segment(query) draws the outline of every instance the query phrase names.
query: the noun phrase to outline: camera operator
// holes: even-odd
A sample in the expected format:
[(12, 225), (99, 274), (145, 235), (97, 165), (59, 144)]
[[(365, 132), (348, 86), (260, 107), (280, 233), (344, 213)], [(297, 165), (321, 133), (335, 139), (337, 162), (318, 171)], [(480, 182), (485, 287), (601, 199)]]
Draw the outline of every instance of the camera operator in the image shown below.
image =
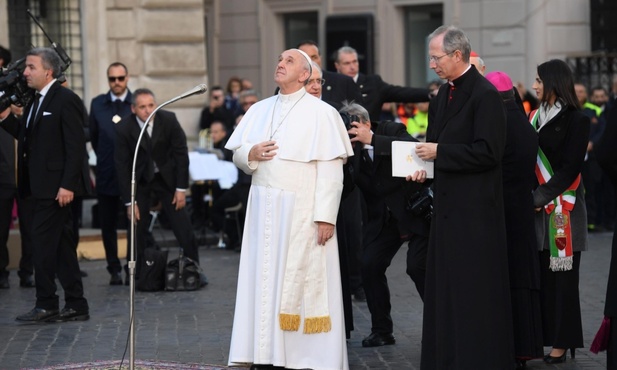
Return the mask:
[(366, 202), (367, 218), (363, 236), (362, 278), (372, 321), (371, 334), (362, 341), (363, 348), (394, 344), (393, 325), (391, 315), (390, 294), (385, 273), (392, 260), (404, 242), (408, 242), (407, 263), (407, 273), (415, 283), (418, 292), (423, 298), (427, 247), (428, 243), (429, 226), (428, 217), (415, 215), (407, 206), (411, 197), (423, 188), (417, 184), (413, 186), (403, 178), (392, 177), (391, 143), (396, 140), (417, 141), (408, 134), (404, 125), (400, 123), (386, 121), (374, 123), (377, 131), (371, 132), (371, 122), (367, 110), (358, 104), (353, 103), (344, 105), (340, 113), (358, 117), (359, 121), (352, 122), (349, 131), (352, 143), (363, 144), (362, 154), (352, 157), (352, 163), (355, 183), (359, 187)]
[[(21, 120), (5, 112), (0, 113), (0, 126), (18, 139), (18, 175), (20, 196), (30, 198), (33, 203), (31, 224), (34, 268), (36, 275), (36, 304), (32, 310), (17, 317), (18, 321), (45, 322), (63, 322), (89, 319), (89, 309), (84, 294), (75, 247), (75, 237), (72, 232), (71, 203), (75, 196), (84, 195), (90, 188), (83, 125), (86, 116), (83, 101), (69, 89), (61, 86), (57, 79), (60, 75), (62, 63), (56, 51), (50, 48), (34, 48), (27, 53), (23, 75), (29, 88), (35, 90), (37, 94), (33, 102), (27, 106)], [(65, 307), (59, 312), (59, 300), (55, 279), (57, 275), (64, 290)]]
[(225, 99), (225, 92), (221, 86), (213, 86), (209, 91), (209, 96), (210, 104), (202, 110), (200, 122), (200, 128), (201, 130), (209, 128), (212, 123), (216, 121), (220, 121), (225, 125), (227, 132), (231, 133), (233, 131), (235, 124), (235, 119), (233, 113), (226, 108), (224, 103)]

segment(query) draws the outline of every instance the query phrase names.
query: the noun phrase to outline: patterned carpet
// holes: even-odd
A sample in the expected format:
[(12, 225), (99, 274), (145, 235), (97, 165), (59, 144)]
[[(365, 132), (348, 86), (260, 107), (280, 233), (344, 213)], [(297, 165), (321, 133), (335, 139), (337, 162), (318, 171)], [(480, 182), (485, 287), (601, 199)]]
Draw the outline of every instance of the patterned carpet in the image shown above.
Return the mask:
[[(178, 370), (226, 370), (230, 368), (215, 365), (169, 362), (151, 361), (145, 360), (135, 360), (135, 370), (167, 370), (171, 369)], [(129, 369), (128, 361), (125, 360), (120, 369), (120, 360), (114, 361), (100, 361), (84, 363), (69, 364), (59, 365), (41, 368), (35, 368), (39, 370), (123, 370)], [(24, 369), (25, 370), (35, 370), (35, 369)], [(235, 369), (241, 370), (239, 367)]]

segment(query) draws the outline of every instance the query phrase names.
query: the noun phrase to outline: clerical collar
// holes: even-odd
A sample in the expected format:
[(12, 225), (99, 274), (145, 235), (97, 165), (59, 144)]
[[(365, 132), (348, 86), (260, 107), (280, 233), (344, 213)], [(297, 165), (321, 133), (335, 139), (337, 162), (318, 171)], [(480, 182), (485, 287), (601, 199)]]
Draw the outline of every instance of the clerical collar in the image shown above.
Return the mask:
[(282, 102), (295, 101), (299, 100), (306, 92), (305, 88), (303, 87), (297, 91), (293, 93), (289, 94), (284, 94), (281, 92), (279, 92), (279, 97)]
[(117, 100), (118, 99), (119, 99), (124, 102), (128, 94), (128, 89), (126, 89), (122, 95), (118, 96), (116, 95), (110, 90), (109, 94), (112, 102)]
[(471, 68), (472, 65), (470, 63), (463, 73), (454, 79), (448, 81), (448, 82), (450, 85), (451, 86), (455, 86), (461, 83), (461, 77), (467, 73)]

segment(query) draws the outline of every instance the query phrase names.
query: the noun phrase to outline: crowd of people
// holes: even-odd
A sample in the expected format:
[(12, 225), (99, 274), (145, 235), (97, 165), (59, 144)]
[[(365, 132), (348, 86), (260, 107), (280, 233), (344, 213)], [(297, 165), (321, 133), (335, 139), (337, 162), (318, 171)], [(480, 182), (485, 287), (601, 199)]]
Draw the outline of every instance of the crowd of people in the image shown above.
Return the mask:
[[(395, 344), (387, 270), (400, 248), (407, 246), (406, 271), (424, 303), (421, 369), (523, 369), (530, 360), (541, 359), (548, 364), (562, 363), (584, 345), (578, 284), (582, 252), (587, 249), (587, 232), (614, 228), (617, 156), (611, 148), (617, 138), (617, 102), (603, 88), (593, 88), (590, 97), (565, 62), (555, 59), (538, 64), (532, 97), (522, 84), (515, 84), (506, 72), (494, 71), (472, 50), (467, 34), (454, 26), (441, 26), (429, 35), (428, 62), (439, 79), (424, 87), (397, 86), (360, 72), (358, 53), (350, 46), (341, 47), (335, 55), (336, 72), (323, 70), (318, 44), (308, 39), (281, 53), (272, 75), (278, 87), (276, 94), (261, 100), (249, 80), (231, 77), (226, 86), (212, 86), (198, 125), (209, 136), (207, 150), (238, 166), (239, 178), (229, 190), (211, 182), (190, 184), (187, 138), (174, 113), (160, 109), (145, 128), (157, 105), (154, 92), (146, 88), (128, 89), (129, 69), (118, 61), (107, 67), (109, 91), (93, 98), (88, 115), (81, 99), (60, 83), (60, 61), (52, 49), (36, 48), (28, 52), (24, 76), (36, 95), (24, 109), (13, 106), (0, 114), (0, 162), (17, 162), (0, 183), (0, 249), (0, 288), (8, 288), (6, 241), (15, 201), (22, 233), (22, 259), (19, 270), (20, 286), (37, 288), (35, 308), (17, 317), (20, 322), (59, 322), (90, 319), (77, 258), (71, 205), (77, 197), (91, 193), (83, 126), (89, 127), (89, 138), (97, 157), (95, 188), (110, 285), (127, 285), (131, 270), (118, 259), (118, 219), (136, 219), (136, 261), (142, 260), (148, 245), (149, 210), (159, 204), (185, 255), (199, 263), (198, 243), (193, 228), (206, 226), (227, 236), (230, 248), (241, 252), (229, 364), (259, 369), (348, 369), (347, 340), (354, 329), (351, 300), (366, 301), (371, 317), (371, 330), (362, 341), (363, 348)], [(431, 178), (424, 169), (399, 178), (392, 176), (393, 142), (415, 142), (415, 156), (434, 165)], [(616, 317), (617, 275), (612, 259), (605, 313), (608, 318)], [(225, 226), (225, 211), (236, 204), (241, 208), (243, 233)], [(608, 369), (617, 367), (615, 331), (613, 324), (608, 349)], [(65, 306), (61, 310), (54, 280), (57, 276), (65, 292)], [(138, 158), (134, 176), (138, 187), (134, 200), (131, 190), (133, 156)], [(427, 198), (431, 207), (418, 207), (417, 198)], [(0, 64), (11, 60), (1, 47)], [(201, 286), (209, 283), (202, 273)], [(191, 198), (191, 214), (185, 207)], [(136, 146), (143, 129), (144, 140)]]

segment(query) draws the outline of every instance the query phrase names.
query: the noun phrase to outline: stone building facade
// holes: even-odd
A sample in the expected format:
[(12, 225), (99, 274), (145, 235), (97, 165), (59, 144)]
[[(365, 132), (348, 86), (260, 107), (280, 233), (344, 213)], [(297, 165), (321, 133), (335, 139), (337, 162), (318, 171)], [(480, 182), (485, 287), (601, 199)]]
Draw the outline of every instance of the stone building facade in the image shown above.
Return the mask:
[[(328, 18), (338, 15), (368, 15), (373, 26), (367, 36), (372, 42), (372, 70), (393, 84), (421, 86), (436, 76), (427, 67), (426, 35), (440, 24), (456, 24), (468, 32), (474, 49), (485, 59), (488, 70), (505, 70), (516, 80), (530, 86), (535, 76), (536, 65), (549, 59), (590, 53), (591, 49), (590, 18), (590, 0), (100, 0), (46, 0), (46, 6), (71, 7), (76, 10), (79, 31), (81, 48), (77, 48), (81, 65), (77, 69), (83, 82), (80, 92), (88, 107), (91, 98), (108, 89), (105, 70), (111, 62), (122, 61), (129, 67), (131, 88), (146, 87), (153, 89), (160, 104), (200, 83), (225, 85), (230, 76), (248, 77), (264, 98), (274, 91), (273, 73), (278, 54), (304, 37), (314, 38), (322, 47), (322, 58), (329, 38)], [(168, 108), (177, 113), (190, 139), (195, 142), (200, 111), (207, 102), (207, 96), (199, 95), (175, 103)], [(7, 30), (12, 21), (9, 4), (20, 0), (0, 0), (0, 44), (9, 47), (12, 37)], [(346, 23), (340, 22), (336, 26), (343, 29)]]

